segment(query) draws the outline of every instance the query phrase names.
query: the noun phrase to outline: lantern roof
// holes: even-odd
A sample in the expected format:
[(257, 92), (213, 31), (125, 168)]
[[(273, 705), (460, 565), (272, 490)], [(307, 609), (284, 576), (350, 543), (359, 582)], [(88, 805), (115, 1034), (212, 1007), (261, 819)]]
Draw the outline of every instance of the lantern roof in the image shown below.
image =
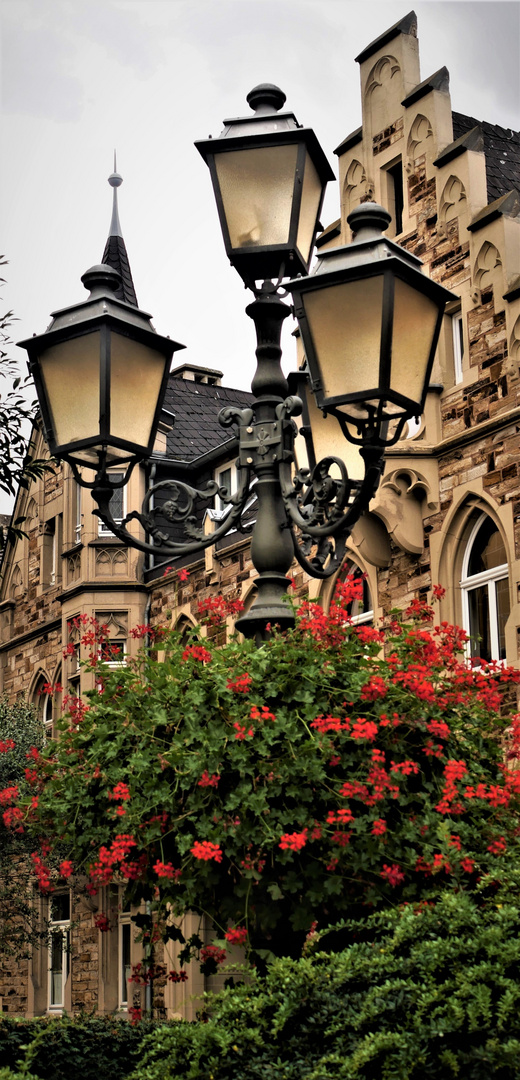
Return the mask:
[(113, 268), (119, 275), (121, 280), (115, 291), (115, 297), (138, 308), (138, 303), (135, 290), (128, 256), (119, 218), (117, 190), (123, 182), (122, 176), (117, 172), (116, 155), (114, 150), (114, 170), (107, 180), (113, 191), (113, 198), (112, 215), (108, 237), (105, 246), (101, 262)]

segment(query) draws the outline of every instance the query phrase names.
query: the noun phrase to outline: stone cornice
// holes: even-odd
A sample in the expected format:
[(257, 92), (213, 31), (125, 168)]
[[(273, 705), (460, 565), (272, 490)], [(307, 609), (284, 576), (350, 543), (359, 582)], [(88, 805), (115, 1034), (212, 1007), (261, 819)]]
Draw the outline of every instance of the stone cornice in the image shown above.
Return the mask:
[(7, 642), (0, 644), (0, 652), (2, 652), (13, 649), (35, 638), (38, 638), (56, 629), (61, 629), (62, 621), (61, 616), (49, 622), (41, 624), (30, 630), (22, 634), (12, 638)]

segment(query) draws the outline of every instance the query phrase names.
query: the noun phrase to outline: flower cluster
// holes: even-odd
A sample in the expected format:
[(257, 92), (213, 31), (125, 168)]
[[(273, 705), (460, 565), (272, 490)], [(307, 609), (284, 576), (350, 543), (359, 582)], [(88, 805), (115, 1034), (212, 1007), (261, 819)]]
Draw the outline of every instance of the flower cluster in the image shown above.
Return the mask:
[(222, 596), (213, 596), (203, 600), (199, 600), (197, 604), (197, 609), (200, 620), (203, 625), (220, 625), (229, 617), (235, 617), (243, 611), (244, 607), (243, 602), (239, 599), (226, 598)]
[(214, 774), (210, 775), (207, 770), (204, 770), (199, 781), (198, 782), (198, 786), (203, 787), (217, 787), (220, 779), (220, 774)]
[(15, 748), (15, 742), (10, 738), (4, 740), (0, 740), (0, 753), (4, 753)]
[(282, 835), (279, 846), (282, 850), (289, 850), (298, 851), (304, 848), (308, 839), (308, 829), (304, 829), (300, 832), (286, 833)]
[(226, 684), (227, 688), (235, 693), (247, 693), (252, 682), (251, 676), (247, 672), (230, 679), (228, 679)]
[(213, 860), (218, 863), (222, 862), (222, 852), (219, 846), (209, 841), (196, 841), (190, 850), (192, 855), (198, 860), (207, 861)]
[(226, 951), (217, 946), (211, 945), (207, 945), (202, 948), (200, 952), (200, 958), (203, 964), (211, 960), (218, 964), (222, 964), (226, 959)]
[(175, 868), (171, 862), (165, 863), (159, 860), (157, 860), (153, 866), (153, 869), (158, 877), (178, 881), (182, 874), (182, 870), (179, 868)]
[(243, 946), (247, 940), (248, 932), (246, 927), (237, 927), (235, 928), (229, 928), (224, 935), (225, 939), (230, 945)]
[(211, 661), (213, 655), (203, 646), (187, 646), (182, 655), (182, 660), (185, 661), (191, 659), (204, 663)]

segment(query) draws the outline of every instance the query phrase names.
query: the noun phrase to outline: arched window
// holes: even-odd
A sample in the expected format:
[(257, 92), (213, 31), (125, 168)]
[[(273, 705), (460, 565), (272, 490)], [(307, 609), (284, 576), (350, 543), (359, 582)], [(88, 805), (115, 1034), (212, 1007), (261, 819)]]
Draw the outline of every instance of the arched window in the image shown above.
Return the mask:
[(350, 616), (354, 625), (367, 624), (372, 624), (374, 617), (373, 602), (367, 576), (361, 568), (353, 559), (349, 559), (344, 568), (341, 574), (341, 580), (348, 576), (352, 576), (356, 580), (361, 578), (363, 582), (363, 593), (362, 600), (352, 602), (350, 606)]
[(470, 533), (463, 559), (461, 584), (463, 607), (463, 627), (470, 636), (469, 653), (470, 658), (481, 658), (486, 661), (506, 659), (505, 627), (510, 611), (510, 601), (507, 556), (503, 540), (495, 522), (484, 512), (477, 519)]

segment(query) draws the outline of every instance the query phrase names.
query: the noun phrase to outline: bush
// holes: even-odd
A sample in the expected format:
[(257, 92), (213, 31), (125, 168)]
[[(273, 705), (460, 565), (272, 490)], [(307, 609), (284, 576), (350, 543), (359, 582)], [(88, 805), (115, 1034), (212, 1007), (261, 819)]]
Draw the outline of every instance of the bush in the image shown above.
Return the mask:
[[(210, 1016), (206, 1023), (181, 1023), (171, 1029), (161, 1028), (145, 1039), (143, 1060), (128, 1080), (307, 1080), (449, 1080), (450, 1076), (473, 1080), (516, 1080), (520, 1055), (520, 987), (518, 981), (520, 957), (520, 911), (510, 903), (483, 910), (468, 896), (448, 895), (435, 905), (406, 906), (394, 913), (375, 914), (363, 923), (346, 924), (344, 929), (358, 940), (340, 953), (317, 952), (296, 961), (281, 958), (272, 965), (266, 978), (225, 991), (208, 1002)], [(324, 935), (315, 947), (322, 949), (328, 945)]]
[[(81, 1016), (71, 1017), (65, 1015), (53, 1018), (37, 1018), (29, 1020), (0, 1019), (0, 1058), (8, 1067), (5, 1080), (21, 1075), (46, 1080), (118, 1080), (123, 1080), (138, 1063), (143, 1035), (151, 1032), (158, 1025), (150, 1021), (144, 1021), (133, 1026), (112, 1016)], [(21, 1073), (9, 1072), (17, 1068), (21, 1069)], [(4, 1079), (0, 1071), (0, 1080)]]
[[(215, 968), (227, 942), (244, 941), (258, 963), (271, 955), (299, 957), (306, 934), (316, 920), (321, 928), (339, 920), (421, 899), (435, 900), (445, 889), (471, 894), (484, 874), (502, 875), (508, 862), (520, 857), (520, 839), (516, 831), (520, 791), (520, 770), (505, 767), (505, 729), (509, 728), (511, 765), (520, 755), (520, 719), (500, 717), (501, 691), (519, 683), (520, 672), (495, 665), (469, 668), (463, 656), (464, 632), (445, 624), (432, 628), (433, 610), (418, 600), (382, 629), (349, 625), (349, 610), (360, 582), (342, 584), (327, 616), (317, 605), (301, 604), (294, 632), (274, 636), (260, 648), (233, 640), (221, 648), (195, 630), (187, 640), (174, 633), (161, 640), (162, 663), (149, 651), (120, 669), (101, 664), (103, 628), (88, 620), (78, 627), (96, 670), (96, 686), (88, 703), (71, 701), (60, 739), (35, 757), (31, 775), (39, 804), (28, 798), (8, 809), (42, 848), (34, 867), (44, 891), (50, 889), (49, 850), (62, 849), (61, 874), (94, 894), (117, 875), (128, 882), (126, 902), (150, 901), (155, 934), (182, 939), (170, 916), (193, 911), (211, 918), (217, 935), (210, 961), (198, 937), (187, 943), (179, 962), (199, 955), (208, 974)], [(139, 626), (133, 633), (143, 637), (149, 629)]]

